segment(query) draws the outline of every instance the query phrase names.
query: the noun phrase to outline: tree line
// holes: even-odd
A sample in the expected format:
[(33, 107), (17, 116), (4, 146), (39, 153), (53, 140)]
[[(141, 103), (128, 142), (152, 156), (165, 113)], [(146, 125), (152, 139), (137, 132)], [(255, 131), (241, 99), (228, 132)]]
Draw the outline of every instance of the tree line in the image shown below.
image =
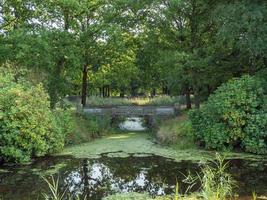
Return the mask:
[(196, 108), (221, 84), (234, 77), (239, 77), (245, 74), (267, 77), (266, 67), (267, 63), (267, 3), (263, 0), (241, 0), (237, 1), (205, 0), (64, 0), (50, 0), (46, 1), (38, 0), (2, 0), (0, 4), (0, 65), (4, 68), (12, 68), (18, 76), (25, 76), (33, 83), (43, 83), (49, 94), (52, 108), (61, 99), (68, 95), (82, 95), (82, 105), (86, 105), (86, 95), (99, 95), (105, 97), (113, 95), (122, 97), (127, 96), (147, 95), (154, 96), (158, 93), (169, 95), (186, 95), (187, 108), (191, 108), (191, 98), (193, 94)]

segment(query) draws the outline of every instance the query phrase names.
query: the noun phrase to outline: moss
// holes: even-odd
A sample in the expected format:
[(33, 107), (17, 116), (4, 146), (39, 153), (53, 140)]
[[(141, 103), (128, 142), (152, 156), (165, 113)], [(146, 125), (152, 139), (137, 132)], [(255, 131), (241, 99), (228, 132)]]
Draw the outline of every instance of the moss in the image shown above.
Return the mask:
[[(137, 154), (141, 155), (148, 154), (152, 154), (161, 156), (173, 159), (177, 161), (185, 160), (198, 161), (203, 161), (210, 160), (214, 158), (215, 152), (197, 149), (190, 149), (178, 150), (171, 147), (162, 146), (158, 144), (153, 143), (153, 141), (148, 133), (126, 133), (114, 135), (106, 136), (100, 139), (96, 139), (96, 140), (92, 142), (74, 146), (66, 148), (60, 155), (72, 155), (78, 158), (97, 158), (102, 154), (106, 154), (110, 156), (123, 157)], [(227, 152), (223, 154), (228, 158), (256, 159), (262, 159), (262, 157), (250, 154), (238, 153), (231, 153)]]

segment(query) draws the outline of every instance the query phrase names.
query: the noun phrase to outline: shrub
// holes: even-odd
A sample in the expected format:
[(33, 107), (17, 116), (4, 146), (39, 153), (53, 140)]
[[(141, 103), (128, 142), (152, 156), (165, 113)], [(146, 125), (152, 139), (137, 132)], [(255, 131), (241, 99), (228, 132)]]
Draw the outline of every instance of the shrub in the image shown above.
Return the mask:
[(14, 80), (14, 76), (10, 73), (0, 71), (0, 157), (6, 161), (19, 162), (28, 161), (31, 157), (44, 155), (62, 149), (64, 144), (64, 136), (52, 113), (49, 108), (49, 103), (48, 96), (41, 85), (32, 86), (31, 84), (25, 81)]
[(267, 152), (267, 115), (266, 106), (264, 102), (264, 93), (259, 80), (253, 77), (248, 76), (244, 76), (238, 79), (233, 79), (219, 87), (214, 94), (210, 96), (206, 104), (199, 110), (194, 110), (190, 112), (190, 118), (192, 122), (194, 133), (197, 140), (204, 144), (207, 148), (216, 149), (232, 149), (235, 147), (240, 147), (246, 150), (245, 151), (259, 154), (263, 154)]
[(75, 114), (75, 111), (71, 109), (65, 108), (57, 108), (53, 111), (53, 116), (54, 114), (55, 118), (57, 124), (60, 128), (62, 132), (65, 136), (65, 140), (64, 142), (65, 144), (69, 144), (70, 141), (68, 140), (69, 136), (75, 133), (76, 133), (76, 122), (74, 118)]

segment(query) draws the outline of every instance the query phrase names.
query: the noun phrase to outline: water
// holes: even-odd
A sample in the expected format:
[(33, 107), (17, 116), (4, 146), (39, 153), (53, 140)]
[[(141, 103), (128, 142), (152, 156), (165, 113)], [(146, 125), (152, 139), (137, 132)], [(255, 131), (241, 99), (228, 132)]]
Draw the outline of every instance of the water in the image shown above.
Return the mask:
[(129, 117), (124, 120), (124, 121), (119, 124), (119, 128), (122, 130), (133, 131), (143, 131), (147, 129), (144, 125), (143, 118), (139, 117)]
[[(158, 156), (137, 157), (133, 156), (125, 158), (110, 158), (105, 155), (98, 159), (77, 159), (70, 157), (54, 157), (39, 159), (31, 165), (25, 166), (6, 166), (1, 168), (2, 170), (8, 170), (8, 172), (0, 173), (0, 194), (4, 199), (13, 200), (17, 199), (26, 200), (36, 199), (42, 197), (42, 193), (48, 191), (47, 185), (41, 177), (41, 175), (47, 176), (58, 168), (58, 174), (61, 190), (67, 189), (70, 193), (75, 194), (86, 195), (89, 200), (100, 200), (101, 198), (110, 194), (125, 192), (147, 192), (152, 195), (157, 195), (170, 194), (174, 192), (176, 181), (180, 182), (180, 191), (184, 192), (189, 185), (183, 184), (184, 174), (187, 174), (189, 170), (193, 172), (200, 171), (201, 164), (187, 161), (178, 162)], [(254, 190), (259, 194), (267, 194), (267, 163), (263, 162), (235, 160), (231, 160), (230, 170), (234, 177), (238, 182), (239, 188), (237, 188), (238, 193), (242, 195), (250, 195)], [(197, 185), (191, 191), (197, 190)]]

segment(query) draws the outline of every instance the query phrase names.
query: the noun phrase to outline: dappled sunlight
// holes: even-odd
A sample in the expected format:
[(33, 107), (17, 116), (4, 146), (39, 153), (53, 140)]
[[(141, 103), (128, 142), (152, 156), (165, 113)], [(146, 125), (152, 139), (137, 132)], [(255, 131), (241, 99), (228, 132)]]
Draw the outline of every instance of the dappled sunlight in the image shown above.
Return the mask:
[[(137, 135), (137, 133), (133, 132), (131, 132), (127, 134), (131, 135)], [(139, 131), (139, 133), (140, 133), (140, 132)], [(144, 132), (144, 134), (145, 134), (145, 133)]]
[(120, 134), (112, 135), (105, 138), (109, 139), (129, 139), (133, 137), (143, 135), (147, 135), (147, 133), (145, 132), (128, 132), (124, 134)]
[(125, 139), (131, 137), (127, 135), (119, 135), (117, 136), (111, 136), (107, 138), (109, 139)]

